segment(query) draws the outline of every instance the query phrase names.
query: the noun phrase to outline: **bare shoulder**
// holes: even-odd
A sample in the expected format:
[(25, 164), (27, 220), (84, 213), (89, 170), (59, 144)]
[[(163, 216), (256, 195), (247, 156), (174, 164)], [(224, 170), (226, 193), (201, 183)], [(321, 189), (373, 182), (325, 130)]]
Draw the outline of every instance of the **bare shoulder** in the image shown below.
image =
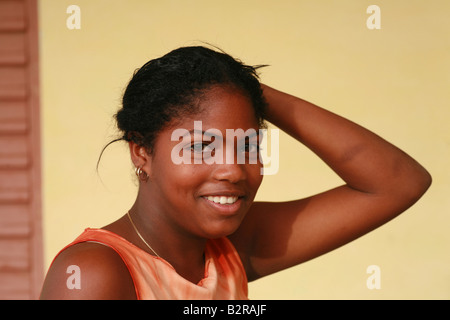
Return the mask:
[(98, 243), (88, 242), (78, 244), (74, 245), (64, 250), (56, 257), (47, 274), (42, 290), (40, 299), (83, 299), (87, 300), (114, 299), (136, 299), (136, 295), (132, 278), (125, 264), (121, 258), (112, 248)]

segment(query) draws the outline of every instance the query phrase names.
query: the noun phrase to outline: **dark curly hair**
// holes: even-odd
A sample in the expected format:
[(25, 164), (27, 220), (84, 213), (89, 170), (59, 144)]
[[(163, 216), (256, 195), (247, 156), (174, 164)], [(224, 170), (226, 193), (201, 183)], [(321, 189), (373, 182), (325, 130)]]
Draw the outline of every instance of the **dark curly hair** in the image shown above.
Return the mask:
[(218, 51), (201, 46), (191, 46), (178, 48), (159, 58), (151, 60), (135, 71), (123, 95), (122, 107), (115, 116), (118, 129), (123, 133), (121, 137), (110, 142), (103, 150), (111, 143), (121, 140), (132, 141), (146, 148), (149, 152), (153, 152), (154, 142), (159, 132), (174, 120), (200, 112), (197, 101), (205, 91), (216, 85), (226, 85), (238, 90), (250, 99), (254, 108), (254, 113), (260, 127), (265, 127), (264, 119), (266, 103), (263, 96), (257, 72), (264, 65), (254, 66), (246, 65), (222, 51)]

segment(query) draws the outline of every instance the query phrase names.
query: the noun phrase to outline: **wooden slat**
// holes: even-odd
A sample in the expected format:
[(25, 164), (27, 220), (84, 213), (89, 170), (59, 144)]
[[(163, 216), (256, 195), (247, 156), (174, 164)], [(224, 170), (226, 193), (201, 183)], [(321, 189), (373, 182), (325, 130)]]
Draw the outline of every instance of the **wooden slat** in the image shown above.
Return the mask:
[(25, 5), (24, 1), (16, 0), (0, 0), (0, 31), (20, 31), (26, 29), (27, 24), (25, 17)]
[(2, 272), (0, 275), (0, 300), (26, 300), (31, 298), (30, 287), (31, 280), (29, 272)]
[(25, 203), (29, 201), (29, 181), (30, 177), (28, 172), (20, 170), (0, 170), (0, 203)]
[(28, 148), (28, 141), (27, 136), (21, 135), (0, 135), (0, 169), (24, 169), (28, 167), (30, 163), (29, 159)]
[(26, 133), (28, 129), (28, 125), (27, 106), (26, 101), (0, 101), (0, 134), (22, 134)]
[(28, 204), (10, 204), (0, 203), (0, 238), (8, 238), (27, 237), (31, 234), (30, 229), (30, 208)]
[(7, 66), (5, 67), (0, 67), (0, 100), (22, 100), (26, 99), (28, 91), (27, 88), (27, 78), (26, 69), (23, 67), (11, 67)]
[(0, 239), (0, 272), (10, 272), (25, 271), (29, 271), (30, 267), (29, 262), (29, 239)]
[(27, 59), (26, 55), (25, 46), (25, 33), (0, 33), (0, 65), (24, 65)]
[(40, 135), (39, 105), (38, 50), (38, 27), (37, 0), (0, 0), (0, 299), (29, 299), (38, 297), (43, 279), (43, 269), (41, 218)]

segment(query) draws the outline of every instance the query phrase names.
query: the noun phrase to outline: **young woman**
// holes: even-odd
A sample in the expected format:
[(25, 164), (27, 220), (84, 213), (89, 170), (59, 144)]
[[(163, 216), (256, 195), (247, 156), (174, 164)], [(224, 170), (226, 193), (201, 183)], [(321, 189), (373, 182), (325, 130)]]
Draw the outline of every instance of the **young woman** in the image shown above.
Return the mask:
[[(259, 83), (255, 67), (247, 66), (226, 54), (203, 47), (182, 47), (147, 63), (134, 74), (123, 96), (123, 106), (116, 116), (118, 126), (127, 142), (139, 182), (139, 189), (135, 203), (122, 218), (100, 229), (88, 229), (57, 255), (48, 272), (41, 294), (41, 299), (246, 299), (248, 282), (312, 259), (351, 241), (389, 221), (415, 203), (430, 186), (431, 178), (427, 171), (411, 157), (365, 128), (317, 106)], [(264, 126), (264, 119), (269, 121), (311, 149), (345, 181), (343, 185), (308, 198), (285, 202), (253, 202), (262, 180), (260, 160), (253, 162), (249, 159), (258, 153), (259, 134), (227, 136), (227, 130), (256, 132)], [(80, 282), (77, 288), (69, 286), (67, 268), (72, 265), (79, 267)], [(174, 131), (181, 128), (185, 134), (174, 139)], [(185, 162), (174, 161), (182, 153)], [(248, 161), (237, 161), (240, 156)], [(215, 161), (205, 161), (214, 156)], [(201, 123), (201, 131), (195, 124)]]

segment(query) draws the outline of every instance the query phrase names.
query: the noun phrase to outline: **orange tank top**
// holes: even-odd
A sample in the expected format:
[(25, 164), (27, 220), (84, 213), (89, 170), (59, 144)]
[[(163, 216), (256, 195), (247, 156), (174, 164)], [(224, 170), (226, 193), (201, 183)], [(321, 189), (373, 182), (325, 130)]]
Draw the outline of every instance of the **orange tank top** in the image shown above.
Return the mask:
[(197, 285), (181, 277), (169, 263), (163, 259), (151, 255), (139, 248), (120, 236), (108, 230), (87, 228), (83, 233), (67, 246), (63, 250), (70, 246), (84, 242), (96, 242), (108, 246), (117, 252), (123, 260), (129, 271), (134, 283), (136, 295), (139, 300), (158, 299), (197, 300), (218, 299), (216, 300), (248, 299), (248, 290), (246, 274), (239, 256), (233, 245), (226, 237), (207, 241), (205, 251), (205, 270), (204, 277)]

